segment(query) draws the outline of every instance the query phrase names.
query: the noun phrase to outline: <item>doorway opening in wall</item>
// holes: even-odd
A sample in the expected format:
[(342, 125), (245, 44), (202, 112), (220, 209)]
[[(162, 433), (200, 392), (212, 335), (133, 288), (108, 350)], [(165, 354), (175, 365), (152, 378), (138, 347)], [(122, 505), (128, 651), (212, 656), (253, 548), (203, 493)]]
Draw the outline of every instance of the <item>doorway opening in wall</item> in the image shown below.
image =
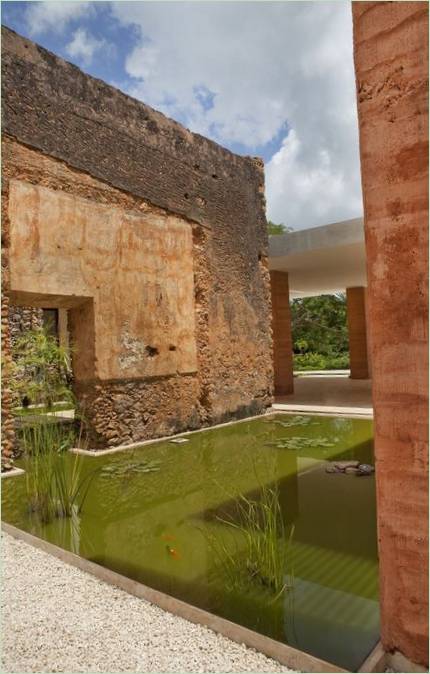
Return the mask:
[(11, 313), (14, 317), (17, 328), (11, 331), (11, 347), (12, 357), (14, 406), (15, 416), (19, 419), (37, 416), (41, 418), (47, 415), (56, 415), (60, 412), (68, 412), (68, 416), (72, 418), (74, 409), (72, 387), (72, 371), (68, 324), (67, 309), (62, 308), (22, 306), (11, 306)]
[(42, 317), (43, 327), (47, 333), (57, 338), (58, 341), (59, 320), (58, 313), (58, 309), (54, 308), (54, 309), (49, 308), (47, 309), (43, 308), (42, 311)]
[[(352, 318), (352, 336), (351, 332), (351, 318), (348, 314), (348, 297), (350, 302), (350, 290), (335, 293), (293, 298), (290, 302), (294, 377), (294, 392), (281, 400), (296, 405), (330, 407), (338, 408), (351, 407), (367, 411), (371, 410), (371, 381), (363, 370), (362, 358), (358, 363), (356, 355), (359, 340), (355, 335), (355, 326), (356, 316)], [(350, 351), (351, 338), (354, 340), (352, 359)], [(355, 292), (354, 299), (358, 298)]]
[(349, 374), (349, 354), (347, 316), (346, 293), (341, 292), (331, 295), (321, 295), (313, 297), (297, 297), (291, 301), (291, 313), (293, 356), (293, 368), (295, 373), (312, 372), (330, 373), (332, 371), (339, 371), (343, 374)]

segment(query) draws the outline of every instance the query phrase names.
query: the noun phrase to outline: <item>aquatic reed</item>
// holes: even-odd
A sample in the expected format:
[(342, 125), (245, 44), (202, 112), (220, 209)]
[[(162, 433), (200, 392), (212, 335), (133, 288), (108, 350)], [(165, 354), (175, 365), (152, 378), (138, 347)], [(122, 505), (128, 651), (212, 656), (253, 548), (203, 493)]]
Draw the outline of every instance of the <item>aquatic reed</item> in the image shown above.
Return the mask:
[(217, 516), (217, 520), (231, 529), (234, 535), (227, 542), (222, 535), (206, 532), (208, 542), (217, 559), (218, 564), (223, 572), (231, 589), (240, 589), (251, 584), (267, 591), (274, 595), (274, 601), (293, 584), (293, 571), (291, 561), (290, 548), (294, 532), (294, 525), (288, 529), (284, 523), (279, 498), (278, 488), (262, 486), (259, 500), (250, 499), (241, 493), (234, 501), (236, 516), (223, 517)]
[[(46, 420), (32, 425), (24, 425), (21, 434), (24, 456), (27, 497), (30, 509), (37, 514), (45, 524), (57, 517), (71, 517), (73, 512), (79, 513), (87, 496), (95, 471), (82, 476), (82, 469), (83, 465), (82, 456), (76, 454), (72, 457), (67, 451), (76, 444), (76, 431), (56, 422)], [(81, 437), (81, 429), (78, 436)]]

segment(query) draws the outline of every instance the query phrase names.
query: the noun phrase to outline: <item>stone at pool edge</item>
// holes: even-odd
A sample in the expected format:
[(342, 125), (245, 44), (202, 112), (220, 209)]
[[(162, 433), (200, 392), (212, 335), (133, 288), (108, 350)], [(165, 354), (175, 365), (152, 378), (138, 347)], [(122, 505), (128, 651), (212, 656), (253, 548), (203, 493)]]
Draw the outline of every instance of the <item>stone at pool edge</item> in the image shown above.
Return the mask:
[(8, 472), (14, 469), (15, 468), (14, 464), (13, 459), (7, 458), (2, 456), (1, 461), (1, 472), (4, 473)]
[(326, 472), (330, 474), (354, 474), (357, 476), (368, 476), (374, 473), (374, 467), (369, 464), (362, 464), (358, 461), (345, 461), (343, 462), (334, 462), (325, 467)]

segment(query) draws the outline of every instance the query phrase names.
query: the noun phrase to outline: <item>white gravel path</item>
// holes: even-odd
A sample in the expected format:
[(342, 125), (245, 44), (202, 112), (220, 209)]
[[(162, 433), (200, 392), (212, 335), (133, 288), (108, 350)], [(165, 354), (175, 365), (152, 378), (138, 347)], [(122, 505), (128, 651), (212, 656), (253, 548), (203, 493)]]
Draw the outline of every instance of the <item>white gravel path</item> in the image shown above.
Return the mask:
[(8, 535), (2, 534), (2, 671), (12, 673), (37, 672), (45, 673), (56, 672), (112, 672), (219, 672), (286, 672), (291, 671), (265, 656), (202, 627), (170, 614), (155, 606), (109, 585), (82, 571), (70, 566), (54, 557)]

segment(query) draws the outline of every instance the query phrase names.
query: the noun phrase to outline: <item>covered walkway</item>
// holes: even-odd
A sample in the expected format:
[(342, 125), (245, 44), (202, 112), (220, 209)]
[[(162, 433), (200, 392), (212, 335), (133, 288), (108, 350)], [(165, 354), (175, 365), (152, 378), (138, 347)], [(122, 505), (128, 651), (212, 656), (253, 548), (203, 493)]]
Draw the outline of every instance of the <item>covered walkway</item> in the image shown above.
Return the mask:
[(329, 413), (365, 416), (373, 416), (371, 383), (369, 379), (365, 380), (351, 379), (348, 371), (334, 371), (323, 373), (301, 373), (294, 377), (294, 392), (287, 395), (276, 396), (273, 408), (284, 411)]
[[(367, 314), (367, 290), (366, 259), (363, 222), (362, 217), (310, 229), (290, 232), (283, 235), (271, 236), (269, 242), (269, 265), (271, 281), (275, 396), (287, 396), (291, 404), (315, 403), (324, 405), (339, 402), (345, 407), (371, 407), (370, 394), (371, 360), (370, 356)], [(355, 385), (343, 379), (304, 381), (293, 378), (293, 350), (291, 330), (290, 299), (336, 293), (346, 291), (350, 362), (350, 379), (368, 383)]]

